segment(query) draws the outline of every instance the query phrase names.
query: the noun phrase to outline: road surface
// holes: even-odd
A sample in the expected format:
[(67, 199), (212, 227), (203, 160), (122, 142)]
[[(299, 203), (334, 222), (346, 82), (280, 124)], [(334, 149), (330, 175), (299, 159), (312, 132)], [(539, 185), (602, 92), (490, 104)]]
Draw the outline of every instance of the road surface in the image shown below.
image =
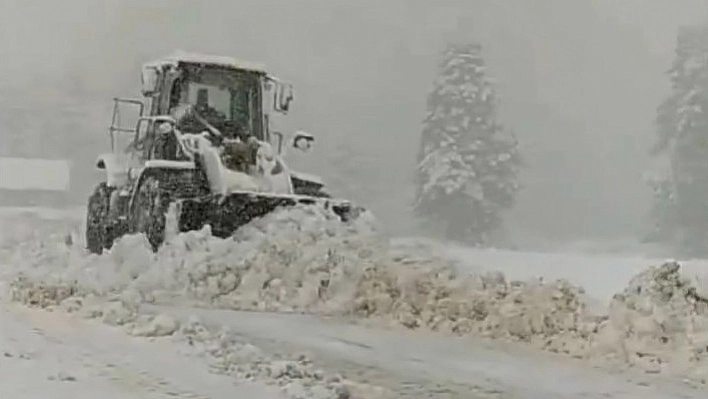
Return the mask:
[(270, 347), (275, 350), (308, 353), (331, 369), (338, 369), (349, 377), (356, 376), (362, 381), (389, 388), (400, 398), (448, 398), (597, 399), (665, 399), (670, 398), (697, 399), (706, 397), (706, 393), (651, 375), (635, 373), (612, 374), (591, 368), (580, 361), (503, 344), (434, 334), (414, 333), (407, 331), (372, 328), (339, 321), (304, 315), (270, 314), (207, 309), (188, 309), (180, 307), (150, 306), (149, 310), (183, 319), (196, 314), (206, 323), (224, 325), (261, 347)]
[(258, 383), (237, 386), (232, 378), (209, 373), (207, 365), (176, 353), (173, 343), (168, 341), (150, 341), (130, 337), (118, 329), (60, 314), (27, 309), (11, 305), (0, 307), (0, 398), (18, 399), (146, 399), (169, 398), (175, 399), (228, 398), (283, 399), (277, 388)]

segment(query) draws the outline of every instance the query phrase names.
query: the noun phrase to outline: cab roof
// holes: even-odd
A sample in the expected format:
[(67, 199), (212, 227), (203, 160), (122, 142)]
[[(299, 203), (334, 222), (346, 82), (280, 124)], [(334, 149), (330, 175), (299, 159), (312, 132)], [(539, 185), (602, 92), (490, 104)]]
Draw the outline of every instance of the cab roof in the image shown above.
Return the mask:
[(152, 68), (156, 67), (160, 68), (164, 66), (177, 66), (182, 63), (187, 64), (200, 64), (237, 70), (243, 70), (268, 75), (264, 65), (245, 61), (238, 60), (234, 58), (226, 56), (220, 56), (186, 52), (181, 50), (176, 50), (173, 54), (151, 62), (144, 64), (143, 68)]

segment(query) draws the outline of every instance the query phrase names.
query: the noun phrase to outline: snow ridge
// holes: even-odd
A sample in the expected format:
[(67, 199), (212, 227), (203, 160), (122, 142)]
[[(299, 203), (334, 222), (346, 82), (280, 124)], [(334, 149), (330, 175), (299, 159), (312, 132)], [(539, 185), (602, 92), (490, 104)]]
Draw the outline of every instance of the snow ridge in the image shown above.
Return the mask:
[[(62, 234), (49, 235), (13, 248), (6, 270), (14, 270), (13, 299), (32, 305), (81, 309), (112, 324), (125, 325), (135, 335), (157, 335), (177, 332), (182, 326), (153, 316), (141, 316), (140, 303), (180, 303), (229, 309), (283, 312), (303, 312), (352, 318), (401, 327), (522, 342), (538, 348), (589, 360), (605, 367), (639, 367), (645, 371), (683, 377), (702, 385), (708, 380), (708, 300), (692, 282), (682, 277), (679, 264), (671, 262), (649, 269), (635, 277), (624, 291), (616, 295), (606, 315), (590, 311), (584, 290), (565, 281), (510, 281), (501, 273), (461, 274), (446, 260), (392, 252), (372, 216), (367, 214), (353, 224), (342, 224), (334, 216), (318, 208), (302, 207), (273, 213), (244, 227), (231, 239), (223, 240), (212, 237), (208, 229), (175, 236), (155, 255), (140, 235), (122, 238), (110, 252), (102, 256), (88, 255), (76, 245), (68, 245)], [(93, 311), (86, 301), (103, 304)]]

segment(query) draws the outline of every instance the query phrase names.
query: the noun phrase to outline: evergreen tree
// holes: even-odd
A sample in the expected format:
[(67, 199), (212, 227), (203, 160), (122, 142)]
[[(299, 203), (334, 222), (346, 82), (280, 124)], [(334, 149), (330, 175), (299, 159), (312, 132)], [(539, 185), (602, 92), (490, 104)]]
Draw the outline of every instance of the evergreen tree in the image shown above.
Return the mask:
[(675, 236), (678, 241), (673, 241), (696, 255), (708, 253), (708, 113), (708, 40), (708, 26), (703, 26), (681, 28), (679, 32), (674, 63), (669, 71), (673, 90), (669, 98), (660, 105), (657, 114), (657, 128), (658, 140), (653, 153), (669, 158), (670, 172), (658, 189), (655, 204), (655, 219), (664, 223), (659, 227), (663, 232), (662, 237), (670, 238)]
[(439, 231), (448, 239), (459, 240), (474, 245), (490, 244), (490, 236), (502, 227), (502, 213), (513, 205), (519, 188), (517, 177), (520, 159), (516, 142), (501, 137), (503, 129), (496, 119), (497, 96), (491, 80), (487, 76), (480, 46), (476, 44), (450, 44), (444, 52), (439, 75), (427, 100), (428, 116), (424, 119), (417, 169), (414, 210), (429, 228)]

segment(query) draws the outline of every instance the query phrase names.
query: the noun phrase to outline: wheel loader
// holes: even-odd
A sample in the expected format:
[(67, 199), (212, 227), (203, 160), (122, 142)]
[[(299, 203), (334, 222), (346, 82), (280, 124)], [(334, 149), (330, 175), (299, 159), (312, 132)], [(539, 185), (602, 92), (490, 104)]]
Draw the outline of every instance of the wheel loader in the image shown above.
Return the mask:
[[(86, 223), (86, 246), (89, 251), (98, 254), (111, 247), (116, 239), (126, 234), (144, 234), (155, 252), (164, 243), (168, 209), (174, 211), (179, 232), (201, 229), (208, 224), (214, 236), (225, 238), (230, 236), (241, 226), (278, 208), (306, 204), (325, 207), (346, 223), (362, 211), (346, 200), (331, 198), (320, 178), (291, 170), (284, 160), (285, 149), (291, 147), (305, 151), (311, 147), (314, 137), (302, 131), (287, 136), (273, 128), (273, 116), (287, 113), (294, 98), (292, 86), (269, 74), (263, 67), (225, 57), (177, 52), (169, 57), (142, 65), (142, 99), (114, 98), (112, 123), (109, 129), (111, 152), (99, 156), (95, 165), (104, 177), (88, 199)], [(125, 115), (132, 113), (132, 121), (124, 124)]]

